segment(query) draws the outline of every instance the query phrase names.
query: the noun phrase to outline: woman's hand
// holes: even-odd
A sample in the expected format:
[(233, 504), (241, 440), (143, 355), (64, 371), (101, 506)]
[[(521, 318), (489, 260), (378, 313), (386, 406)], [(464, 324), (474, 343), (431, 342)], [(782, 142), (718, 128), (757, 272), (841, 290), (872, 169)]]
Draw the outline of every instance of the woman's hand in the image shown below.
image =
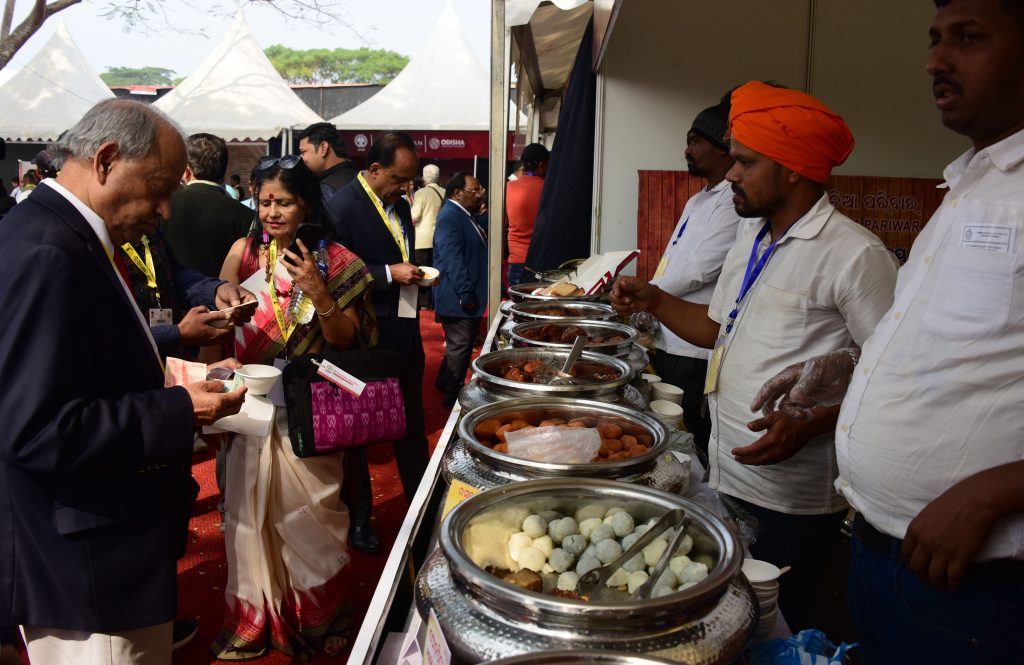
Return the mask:
[(301, 240), (296, 240), (302, 254), (300, 257), (286, 248), (283, 255), (288, 259), (283, 263), (293, 281), (293, 285), (302, 289), (303, 293), (312, 300), (326, 293), (326, 286), (320, 275), (319, 269), (311, 253), (305, 246)]

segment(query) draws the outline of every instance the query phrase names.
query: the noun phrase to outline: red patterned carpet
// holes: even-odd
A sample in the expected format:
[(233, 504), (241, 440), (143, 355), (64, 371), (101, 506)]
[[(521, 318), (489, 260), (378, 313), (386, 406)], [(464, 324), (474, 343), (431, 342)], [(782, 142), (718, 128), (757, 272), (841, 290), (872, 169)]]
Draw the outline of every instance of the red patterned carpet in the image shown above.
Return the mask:
[[(199, 632), (193, 641), (177, 653), (174, 661), (176, 665), (206, 665), (219, 662), (210, 655), (209, 646), (221, 627), (224, 603), (224, 589), (227, 573), (223, 536), (220, 531), (213, 455), (212, 451), (195, 457), (193, 472), (202, 488), (191, 522), (192, 538), (188, 553), (179, 563), (179, 616), (199, 618)], [(373, 525), (385, 547), (385, 554), (367, 555), (353, 551), (350, 573), (352, 599), (358, 613), (365, 611), (407, 508), (398, 477), (390, 443), (370, 447), (368, 454), (373, 482), (374, 498)], [(441, 403), (442, 395), (432, 386), (443, 351), (443, 336), (440, 325), (434, 322), (432, 312), (421, 312), (421, 328), (426, 356), (426, 367), (423, 390), (428, 439), (433, 450), (448, 415)], [(294, 661), (277, 651), (250, 662), (262, 665), (283, 665)], [(321, 655), (307, 662), (321, 664), (345, 662), (342, 658), (331, 658)]]

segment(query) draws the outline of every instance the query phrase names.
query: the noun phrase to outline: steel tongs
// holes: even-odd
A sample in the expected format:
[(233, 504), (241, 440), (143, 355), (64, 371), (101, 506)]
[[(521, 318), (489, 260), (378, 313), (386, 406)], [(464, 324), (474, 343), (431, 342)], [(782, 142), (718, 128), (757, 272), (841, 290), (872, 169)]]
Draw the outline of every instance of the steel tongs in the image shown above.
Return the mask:
[[(685, 509), (672, 509), (667, 512), (652, 526), (633, 543), (623, 554), (613, 561), (587, 572), (579, 578), (577, 585), (577, 591), (582, 597), (591, 598), (606, 589), (605, 585), (608, 579), (624, 564), (638, 554), (648, 545), (658, 538), (666, 529), (682, 524), (685, 520)], [(679, 533), (685, 534), (685, 525), (678, 532), (658, 564), (663, 571), (664, 566), (677, 546), (680, 539)], [(636, 591), (642, 591), (643, 587)]]

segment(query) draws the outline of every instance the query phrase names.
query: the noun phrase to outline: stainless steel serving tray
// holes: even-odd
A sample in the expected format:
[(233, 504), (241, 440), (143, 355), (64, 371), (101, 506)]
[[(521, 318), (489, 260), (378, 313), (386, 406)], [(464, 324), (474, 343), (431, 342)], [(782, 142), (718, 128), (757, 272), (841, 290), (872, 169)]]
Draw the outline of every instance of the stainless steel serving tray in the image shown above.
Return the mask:
[(533, 321), (515, 324), (509, 331), (509, 336), (514, 347), (528, 347), (559, 350), (570, 350), (573, 342), (549, 342), (532, 339), (529, 334), (549, 326), (554, 326), (563, 331), (571, 326), (576, 326), (591, 338), (618, 335), (625, 336), (621, 341), (597, 342), (588, 342), (585, 346), (585, 350), (619, 357), (628, 355), (638, 335), (637, 330), (627, 325), (612, 321), (587, 320), (578, 322), (556, 321)]
[[(693, 664), (730, 662), (746, 647), (753, 635), (758, 616), (756, 597), (740, 571), (743, 550), (731, 530), (718, 518), (700, 506), (675, 495), (626, 483), (586, 478), (536, 480), (510, 484), (471, 497), (454, 508), (441, 525), (440, 548), (427, 562), (417, 579), (416, 604), (422, 616), (434, 610), (454, 651), (467, 662), (480, 662), (513, 655), (559, 649), (611, 650), (652, 655)], [(536, 593), (510, 585), (481, 569), (465, 552), (467, 530), (474, 525), (517, 518), (518, 513), (554, 510), (567, 514), (586, 504), (624, 508), (638, 520), (659, 516), (668, 510), (682, 507), (693, 521), (698, 547), (717, 561), (703, 582), (682, 591), (646, 600), (584, 601)]]
[(596, 301), (601, 299), (601, 294), (597, 293), (592, 295), (580, 294), (568, 296), (558, 296), (534, 294), (533, 291), (539, 288), (552, 286), (553, 282), (531, 282), (509, 287), (508, 291), (510, 299), (514, 302), (531, 302), (535, 301), (550, 302), (579, 301)]
[(568, 351), (527, 348), (514, 348), (496, 351), (478, 356), (471, 364), (474, 376), (485, 390), (511, 397), (545, 396), (550, 397), (591, 397), (616, 393), (632, 379), (633, 371), (627, 363), (615, 357), (585, 351), (575, 365), (577, 375), (584, 378), (597, 367), (614, 370), (618, 375), (616, 379), (594, 383), (584, 383), (565, 385), (548, 385), (513, 381), (502, 376), (501, 368), (508, 362), (523, 362), (531, 360), (540, 360), (561, 367), (568, 355)]
[(583, 302), (576, 300), (562, 300), (557, 302), (527, 302), (513, 303), (508, 309), (510, 320), (514, 323), (522, 323), (530, 321), (543, 321), (547, 322), (562, 321), (570, 321), (577, 322), (591, 320), (613, 321), (617, 319), (618, 315), (610, 305), (596, 302)]

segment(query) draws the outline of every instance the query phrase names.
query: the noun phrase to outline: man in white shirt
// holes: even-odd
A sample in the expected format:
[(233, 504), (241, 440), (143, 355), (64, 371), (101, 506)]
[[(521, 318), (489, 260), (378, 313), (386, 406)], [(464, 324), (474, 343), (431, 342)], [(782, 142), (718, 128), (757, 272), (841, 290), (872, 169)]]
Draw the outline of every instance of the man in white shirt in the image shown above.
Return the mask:
[[(436, 164), (426, 164), (422, 170), (424, 186), (415, 192), (411, 206), (412, 221), (415, 226), (415, 258), (418, 266), (434, 266), (433, 252), (435, 227), (438, 214), (445, 199), (445, 189), (438, 184), (440, 169)], [(421, 287), (419, 298), (421, 309), (432, 309), (432, 295), (430, 287)]]
[[(667, 245), (651, 283), (672, 295), (699, 304), (709, 304), (726, 255), (736, 241), (740, 219), (732, 202), (732, 191), (725, 177), (733, 163), (724, 140), (728, 127), (729, 102), (727, 97), (723, 102), (699, 112), (688, 134), (684, 155), (690, 176), (707, 178), (707, 186), (688, 200)], [(702, 406), (709, 351), (689, 343), (674, 334), (663, 324), (659, 324), (652, 363), (662, 380), (683, 389), (683, 409), (687, 428), (693, 435), (703, 463), (707, 465), (707, 450), (711, 427), (710, 418)]]
[(930, 30), (932, 49), (927, 68), (944, 125), (972, 140), (973, 147), (944, 170), (949, 193), (912, 247), (907, 264), (900, 271), (893, 304), (858, 354), (847, 351), (816, 358), (772, 379), (758, 395), (756, 407), (785, 395), (782, 408), (796, 416), (819, 403), (842, 402), (836, 437), (840, 489), (857, 511), (851, 553), (849, 604), (859, 630), (863, 662), (1020, 662), (1019, 634), (1024, 621), (1024, 391), (1021, 386), (1024, 339), (1024, 268), (1020, 250), (1024, 228), (1024, 4), (994, 0), (936, 0), (937, 12)]
[[(832, 437), (837, 409), (820, 409), (809, 423), (776, 414), (750, 422), (749, 401), (765, 379), (815, 348), (833, 350), (863, 342), (890, 304), (897, 269), (879, 238), (835, 210), (823, 190), (832, 168), (843, 162), (853, 149), (853, 138), (842, 119), (817, 100), (801, 92), (777, 88), (754, 81), (734, 90), (730, 115), (731, 154), (736, 163), (726, 176), (731, 183), (737, 212), (744, 217), (765, 217), (761, 230), (736, 245), (727, 256), (709, 306), (680, 300), (633, 277), (618, 280), (611, 298), (619, 311), (649, 310), (681, 338), (703, 348), (713, 348), (705, 387), (713, 426), (709, 445), (710, 485), (734, 499), (760, 522), (761, 532), (750, 550), (754, 557), (794, 568), (781, 582), (780, 603), (783, 614), (794, 630), (816, 625), (810, 605), (828, 550), (837, 540), (846, 504), (831, 486), (836, 474)], [(786, 448), (786, 456), (771, 466), (761, 466), (764, 453), (776, 447)]]

